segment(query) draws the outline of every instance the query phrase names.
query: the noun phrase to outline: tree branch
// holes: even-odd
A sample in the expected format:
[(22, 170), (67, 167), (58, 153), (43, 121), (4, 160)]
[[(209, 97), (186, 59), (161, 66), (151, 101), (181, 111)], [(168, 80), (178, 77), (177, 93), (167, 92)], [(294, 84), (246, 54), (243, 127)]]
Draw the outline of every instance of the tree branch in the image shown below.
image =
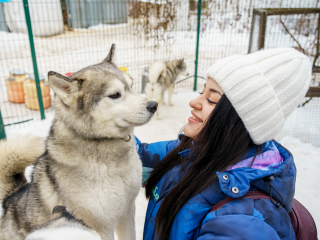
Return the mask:
[(280, 22), (286, 31), (291, 37), (298, 45), (301, 50), (303, 53), (304, 54), (306, 54), (305, 51), (300, 44), (290, 32), (289, 30), (285, 25), (281, 18), (281, 15), (279, 15)]

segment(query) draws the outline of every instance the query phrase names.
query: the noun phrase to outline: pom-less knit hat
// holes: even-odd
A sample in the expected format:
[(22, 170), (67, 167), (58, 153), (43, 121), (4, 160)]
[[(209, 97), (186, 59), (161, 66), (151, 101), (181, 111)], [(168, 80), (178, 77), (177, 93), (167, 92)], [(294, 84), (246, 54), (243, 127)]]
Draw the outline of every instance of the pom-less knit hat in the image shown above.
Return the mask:
[(252, 139), (255, 144), (261, 144), (274, 138), (282, 129), (285, 121), (290, 114), (299, 104), (303, 99), (308, 89), (311, 78), (311, 63), (307, 56), (291, 48), (276, 48), (278, 49), (263, 50), (255, 53), (242, 56), (232, 56), (222, 59), (209, 68), (207, 75), (216, 81), (229, 99), (239, 116), (242, 120)]

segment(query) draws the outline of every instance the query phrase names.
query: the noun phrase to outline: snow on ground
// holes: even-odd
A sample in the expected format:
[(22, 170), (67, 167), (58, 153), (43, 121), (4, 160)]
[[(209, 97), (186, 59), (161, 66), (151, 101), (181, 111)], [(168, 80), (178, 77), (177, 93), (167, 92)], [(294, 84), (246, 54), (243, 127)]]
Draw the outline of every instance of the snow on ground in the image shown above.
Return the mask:
[(299, 139), (290, 137), (285, 137), (279, 142), (288, 149), (290, 150), (293, 155), (295, 162), (297, 170), (296, 191), (295, 198), (303, 204), (309, 211), (312, 215), (315, 221), (318, 228), (318, 239), (320, 236), (320, 208), (319, 204), (320, 196), (319, 188), (320, 178), (319, 172), (320, 166), (320, 147), (315, 147), (310, 144), (301, 142)]
[[(299, 139), (291, 137), (283, 137), (280, 141), (283, 145), (291, 151), (294, 157), (298, 172), (295, 197), (310, 211), (314, 218), (319, 228), (320, 226), (320, 213), (319, 202), (320, 196), (319, 189), (320, 175), (318, 172), (320, 168), (320, 147), (316, 147), (310, 144), (301, 142)], [(187, 123), (187, 119), (190, 115), (189, 101), (199, 94), (194, 92), (181, 94), (174, 94), (173, 99), (175, 106), (171, 107), (167, 105), (160, 106), (160, 112), (162, 119), (158, 120), (154, 117), (148, 124), (135, 128), (135, 135), (143, 142), (152, 142), (176, 139), (182, 127)], [(38, 120), (22, 124), (22, 126), (9, 126), (5, 128), (8, 139), (21, 134), (33, 134), (44, 137), (48, 135), (49, 129), (53, 118), (53, 114), (48, 114), (46, 119), (42, 121)], [(147, 206), (147, 201), (144, 196), (144, 191), (142, 188), (136, 201), (136, 223), (137, 239), (142, 240), (144, 220)]]

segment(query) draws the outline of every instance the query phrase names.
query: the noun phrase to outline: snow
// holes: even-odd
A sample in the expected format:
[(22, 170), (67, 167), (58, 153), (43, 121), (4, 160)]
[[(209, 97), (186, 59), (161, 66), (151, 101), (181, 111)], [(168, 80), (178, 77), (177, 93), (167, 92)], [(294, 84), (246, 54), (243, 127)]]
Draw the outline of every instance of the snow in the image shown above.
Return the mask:
[[(308, 143), (304, 143), (300, 140), (296, 138), (286, 136), (279, 141), (292, 152), (298, 172), (296, 184), (296, 192), (295, 196), (310, 212), (314, 218), (317, 225), (320, 227), (320, 209), (319, 204), (320, 194), (319, 189), (320, 175), (318, 172), (320, 168), (320, 147), (316, 147)], [(135, 129), (135, 135), (143, 142), (152, 142), (176, 139), (181, 129), (187, 122), (190, 112), (189, 101), (199, 95), (195, 92), (186, 92), (188, 93), (174, 94), (173, 97), (174, 106), (164, 105), (160, 106), (160, 113), (163, 119), (159, 120), (155, 118), (145, 125)], [(15, 125), (6, 127), (6, 132), (8, 139), (20, 134), (33, 134), (44, 137), (48, 135), (54, 114), (47, 114), (47, 118), (44, 120), (37, 119), (31, 122), (25, 123), (20, 126)], [(142, 238), (145, 214), (147, 206), (147, 201), (144, 195), (144, 189), (141, 190), (136, 201), (136, 227), (137, 239), (141, 240)], [(30, 168), (26, 170), (30, 173)], [(167, 104), (167, 97), (165, 99)], [(303, 127), (307, 127), (305, 124)]]
[(127, 23), (115, 24), (106, 24), (100, 23), (100, 24), (92, 26), (90, 26), (90, 27), (86, 29), (87, 28), (75, 28), (74, 31), (83, 31), (98, 30), (113, 29), (121, 27), (128, 27), (128, 24)]

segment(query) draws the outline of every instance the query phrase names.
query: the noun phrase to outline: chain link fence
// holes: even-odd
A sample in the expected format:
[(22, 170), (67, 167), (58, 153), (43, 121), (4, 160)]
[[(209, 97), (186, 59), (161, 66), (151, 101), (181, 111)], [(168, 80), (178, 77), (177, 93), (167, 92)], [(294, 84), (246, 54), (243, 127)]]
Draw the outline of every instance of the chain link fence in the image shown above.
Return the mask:
[[(203, 88), (206, 69), (221, 58), (236, 54), (245, 54), (249, 52), (250, 41), (255, 43), (259, 37), (259, 31), (252, 31), (255, 21), (252, 22), (254, 9), (319, 9), (320, 2), (316, 0), (209, 0), (196, 1), (192, 0), (34, 0), (11, 0), (11, 2), (0, 3), (0, 108), (4, 126), (24, 122), (36, 118), (42, 118), (54, 112), (53, 93), (47, 85), (47, 72), (51, 70), (64, 74), (72, 73), (88, 65), (98, 63), (104, 59), (112, 43), (117, 44), (117, 65), (129, 74), (134, 83), (133, 87), (135, 91), (142, 93), (148, 66), (155, 61), (166, 61), (185, 58), (190, 76), (200, 76), (196, 78), (192, 77), (178, 79), (175, 88), (175, 94)], [(301, 14), (267, 17), (263, 48), (284, 47), (294, 47), (299, 50), (303, 49), (313, 62), (317, 55), (319, 19), (319, 13)], [(288, 120), (284, 129), (279, 137), (290, 135), (320, 146), (320, 101), (315, 96), (310, 102), (297, 109)], [(319, 81), (315, 71), (312, 86), (317, 88)], [(32, 29), (32, 36), (28, 30), (28, 22)], [(26, 18), (26, 11), (30, 12), (30, 19)], [(43, 93), (40, 98), (38, 92)]]

